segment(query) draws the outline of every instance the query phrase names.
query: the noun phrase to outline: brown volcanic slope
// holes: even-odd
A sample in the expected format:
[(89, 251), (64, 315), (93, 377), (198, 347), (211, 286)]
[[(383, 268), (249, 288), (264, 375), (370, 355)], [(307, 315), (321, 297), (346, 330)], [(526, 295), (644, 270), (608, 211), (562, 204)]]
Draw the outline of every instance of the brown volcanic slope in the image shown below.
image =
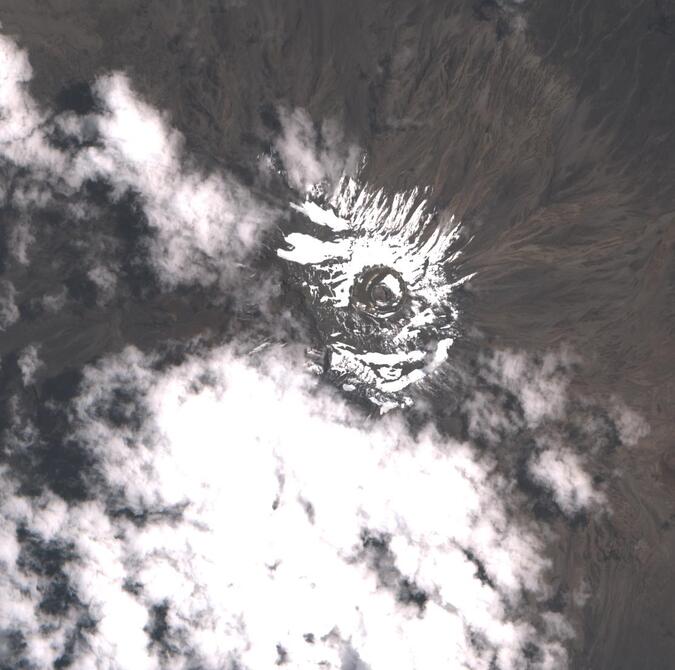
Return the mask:
[[(275, 104), (306, 107), (315, 119), (335, 117), (368, 153), (367, 179), (390, 188), (432, 185), (436, 203), (461, 218), (471, 239), (464, 257), (466, 271), (477, 271), (466, 316), (486, 344), (540, 351), (568, 344), (584, 357), (574, 385), (583, 392), (601, 397), (617, 394), (647, 419), (653, 429), (636, 450), (616, 456), (623, 475), (611, 493), (612, 519), (578, 528), (562, 527), (558, 567), (561, 572), (588, 571), (592, 590), (573, 667), (614, 670), (675, 668), (675, 455), (673, 442), (675, 371), (675, 3), (613, 0), (523, 3), (314, 0), (118, 2), (5, 0), (0, 9), (2, 28), (28, 50), (35, 73), (31, 92), (47, 106), (73, 95), (77, 85), (111, 69), (126, 69), (137, 88), (185, 134), (190, 150), (207, 164), (224, 166), (246, 181), (252, 173), (255, 157), (270, 142)], [(166, 337), (183, 338), (220, 324), (220, 309), (192, 296), (152, 297), (105, 309), (89, 306), (36, 323), (19, 323), (5, 335), (3, 354), (29, 340), (40, 341), (52, 374), (133, 341), (147, 347)], [(26, 297), (64, 279), (59, 270), (9, 268), (6, 273)]]

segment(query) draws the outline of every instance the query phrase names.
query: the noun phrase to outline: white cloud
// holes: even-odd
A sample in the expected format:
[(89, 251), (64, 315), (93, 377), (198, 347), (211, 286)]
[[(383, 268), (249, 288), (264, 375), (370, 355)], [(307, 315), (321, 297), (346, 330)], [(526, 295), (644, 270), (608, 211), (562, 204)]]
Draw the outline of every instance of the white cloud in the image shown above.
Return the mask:
[(31, 229), (29, 221), (25, 219), (20, 219), (14, 223), (9, 234), (9, 247), (14, 258), (22, 265), (27, 265), (29, 261), (28, 251), (35, 239), (34, 233)]
[(18, 364), (22, 377), (24, 385), (30, 385), (34, 380), (35, 374), (43, 364), (38, 355), (38, 347), (35, 345), (29, 345), (21, 351), (18, 360)]
[[(225, 666), (236, 658), (242, 668), (273, 668), (282, 647), (290, 668), (340, 668), (348, 656), (375, 670), (451, 667), (489, 668), (493, 653), (502, 669), (522, 667), (524, 645), (533, 641), (542, 649), (540, 668), (563, 668), (566, 661), (559, 629), (540, 636), (535, 630), (538, 612), (525, 609), (524, 591), (536, 602), (548, 596), (542, 529), (515, 513), (519, 499), (471, 446), (442, 438), (430, 427), (413, 438), (398, 415), (375, 422), (355, 413), (313, 377), (300, 372), (301, 355), (271, 348), (247, 361), (227, 347), (158, 373), (154, 359), (131, 349), (87, 369), (76, 407), (77, 435), (98, 462), (92, 482), (98, 502), (35, 507), (10, 494), (3, 512), (15, 525), (26, 522), (41, 539), (72, 545), (78, 558), (64, 564), (70, 587), (99, 625), (84, 632), (74, 668), (184, 668), (187, 655), (205, 669)], [(27, 591), (20, 612), (7, 611), (6, 627), (23, 627), (32, 657), (56, 658), (77, 619), (74, 610), (41, 630), (46, 616), (37, 609), (41, 579), (18, 573), (11, 565), (16, 552), (7, 547), (8, 574)], [(148, 646), (153, 607), (166, 605), (167, 640), (176, 652), (160, 664), (158, 646)], [(399, 599), (406, 583), (416, 585), (428, 599), (423, 609)], [(364, 531), (381, 543), (364, 545)], [(483, 646), (471, 644), (470, 636), (483, 639)]]
[(46, 294), (42, 297), (41, 301), (44, 308), (48, 313), (55, 313), (61, 310), (64, 306), (67, 300), (67, 292), (64, 286), (58, 292)]
[(61, 152), (50, 147), (45, 139), (42, 127), (46, 116), (39, 108), (28, 92), (27, 85), (32, 77), (32, 72), (26, 52), (18, 48), (14, 41), (0, 34), (0, 93), (0, 113), (2, 120), (0, 127), (0, 150), (5, 157), (17, 165), (24, 166), (30, 165), (33, 169), (42, 173), (58, 173), (65, 168), (65, 157)]
[(555, 420), (563, 417), (567, 402), (567, 388), (569, 381), (569, 367), (573, 361), (573, 357), (565, 351), (559, 353), (547, 352), (538, 363), (524, 353), (507, 350), (497, 350), (487, 363), (487, 377), (507, 389), (517, 397), (522, 408), (526, 422), (533, 428), (548, 420)]
[(32, 179), (28, 176), (14, 176), (12, 180), (11, 203), (16, 212), (13, 220), (9, 222), (7, 238), (9, 251), (20, 264), (25, 265), (29, 263), (29, 251), (35, 240), (35, 232), (31, 224), (31, 212), (37, 208), (44, 208), (51, 199), (51, 189), (47, 185)]
[(343, 174), (355, 174), (361, 152), (356, 145), (347, 141), (340, 126), (334, 120), (325, 120), (319, 132), (308, 113), (299, 107), (292, 111), (280, 109), (280, 118), (282, 129), (281, 135), (276, 139), (275, 146), (283, 165), (288, 184), (304, 194), (322, 183), (328, 184), (328, 190), (336, 186)]
[[(626, 425), (644, 430), (646, 425), (640, 417), (629, 413), (615, 401), (609, 406), (609, 422), (606, 407), (570, 391), (570, 383), (577, 358), (567, 351), (550, 352), (540, 357), (510, 350), (498, 350), (480, 359), (479, 376), (481, 381), (462, 404), (469, 435), (499, 449), (505, 442), (510, 445), (506, 460), (512, 457), (517, 468), (521, 458), (526, 458), (529, 477), (548, 491), (562, 512), (570, 516), (585, 510), (600, 511), (609, 509), (609, 503), (600, 485), (595, 483), (591, 473), (609, 474), (598, 461), (603, 458), (603, 449), (609, 448), (608, 436), (613, 428), (622, 433), (620, 418), (624, 417)], [(516, 456), (514, 449), (521, 451)]]
[[(550, 352), (539, 360), (522, 352), (499, 349), (479, 357), (478, 373), (482, 381), (478, 386), (471, 380), (467, 380), (471, 391), (462, 404), (468, 424), (469, 436), (485, 441), (494, 446), (498, 446), (508, 437), (512, 437), (521, 430), (527, 429), (534, 433), (545, 433), (565, 417), (565, 412), (568, 402), (569, 366), (571, 358), (567, 353), (558, 354)], [(508, 393), (517, 403), (509, 402)]]
[[(248, 190), (229, 177), (203, 171), (191, 162), (183, 147), (184, 139), (179, 132), (171, 128), (163, 117), (134, 93), (125, 75), (117, 73), (98, 79), (94, 90), (106, 110), (87, 119), (101, 146), (91, 146), (78, 153), (73, 164), (73, 177), (76, 183), (87, 177), (99, 176), (108, 180), (119, 195), (130, 189), (139, 194), (149, 225), (157, 234), (151, 245), (151, 254), (160, 279), (169, 287), (184, 283), (210, 284), (232, 278), (233, 262), (242, 260), (258, 241), (260, 235), (274, 219), (274, 213), (267, 207), (256, 201)], [(84, 132), (70, 116), (62, 121), (73, 132)]]
[(610, 409), (610, 415), (617, 429), (622, 443), (628, 446), (636, 446), (642, 438), (647, 436), (650, 432), (650, 428), (644, 419), (636, 412), (628, 407), (619, 398), (612, 398)]
[[(205, 171), (197, 167), (184, 149), (184, 138), (163, 116), (139, 97), (123, 74), (114, 73), (99, 78), (93, 89), (104, 111), (82, 118), (68, 112), (49, 122), (26, 89), (32, 74), (26, 53), (7, 37), (0, 36), (0, 112), (4, 120), (0, 132), (0, 157), (16, 165), (31, 168), (33, 185), (17, 191), (13, 196), (15, 205), (22, 209), (44, 206), (50, 187), (59, 189), (74, 199), (86, 179), (103, 178), (112, 185), (117, 197), (131, 190), (139, 195), (149, 225), (156, 233), (151, 246), (151, 257), (158, 276), (166, 287), (193, 283), (209, 285), (234, 278), (233, 269), (259, 241), (260, 234), (274, 221), (275, 213), (229, 175)], [(96, 139), (94, 144), (65, 152), (51, 145), (47, 135), (56, 128), (65, 135), (79, 139)], [(26, 250), (36, 234), (25, 225), (16, 228), (12, 246), (19, 261), (27, 262)]]
[(593, 482), (584, 465), (582, 458), (569, 449), (559, 447), (546, 449), (535, 455), (529, 462), (529, 470), (535, 480), (551, 491), (557, 504), (567, 514), (571, 515), (584, 509), (602, 505), (607, 502), (605, 496), (594, 486)]
[(107, 109), (93, 120), (104, 148), (89, 148), (77, 158), (76, 171), (99, 174), (107, 178), (119, 189), (135, 189), (141, 196), (148, 221), (157, 234), (152, 251), (161, 278), (168, 285), (193, 282), (207, 284), (215, 281), (230, 268), (232, 260), (241, 260), (257, 241), (260, 234), (273, 220), (273, 213), (254, 199), (246, 189), (234, 181), (213, 173), (208, 175), (191, 164), (183, 149), (183, 138), (178, 132), (170, 128), (158, 112), (144, 103), (132, 92), (129, 82), (123, 75), (114, 74), (98, 80), (95, 91)]
[(4, 279), (0, 279), (0, 331), (5, 330), (16, 322), (19, 317), (19, 311), (15, 301), (16, 295), (16, 291), (14, 285), (9, 281)]
[(87, 274), (88, 278), (97, 286), (99, 296), (98, 301), (101, 304), (105, 304), (111, 300), (115, 293), (118, 281), (117, 275), (114, 270), (103, 265), (99, 265), (92, 268)]
[[(312, 632), (318, 641), (336, 628), (370, 667), (436, 667), (476, 654), (467, 647), (462, 617), (497, 647), (504, 667), (514, 667), (522, 646), (532, 633), (524, 623), (505, 620), (504, 603), (518, 600), (521, 587), (539, 590), (546, 562), (537, 554), (538, 539), (506, 518), (484, 470), (466, 446), (444, 443), (432, 432), (414, 442), (396, 418), (374, 426), (357, 419), (335, 398), (315, 394), (313, 382), (269, 356), (261, 372), (222, 349), (207, 366), (194, 360), (156, 380), (149, 376), (146, 362), (133, 350), (107, 368), (90, 371), (85, 389), (94, 395), (79, 405), (87, 438), (103, 459), (107, 481), (137, 510), (187, 505), (183, 524), (168, 536), (164, 528), (134, 532), (134, 553), (144, 564), (136, 575), (154, 603), (169, 598), (178, 621), (192, 621), (191, 639), (207, 660), (224, 657), (236, 648), (248, 667), (265, 667), (273, 662), (277, 651), (270, 641), (278, 639), (299, 668), (308, 649), (302, 634)], [(397, 603), (394, 595), (377, 588), (377, 579), (356, 560), (362, 529), (389, 535), (398, 570), (433, 594), (424, 617)], [(123, 441), (130, 439), (91, 418), (91, 409), (99, 406), (101, 389), (128, 384), (135, 374), (162, 437), (145, 436), (130, 453)], [(478, 581), (462, 549), (469, 547), (498, 586), (497, 592)], [(213, 375), (215, 386), (190, 391), (197, 378)], [(445, 646), (435, 640), (438, 625), (448, 630)], [(205, 630), (197, 622), (206, 610), (211, 625)], [(267, 603), (266, 612), (251, 606), (250, 598)], [(313, 506), (310, 520), (305, 504)], [(302, 424), (302, 434), (291, 429)], [(464, 578), (447, 580), (450, 574)]]
[(475, 390), (463, 404), (463, 409), (467, 418), (467, 424), (468, 434), (473, 438), (480, 438), (495, 446), (500, 444), (505, 436), (518, 429), (520, 422), (518, 416), (504, 407), (502, 398), (487, 390)]

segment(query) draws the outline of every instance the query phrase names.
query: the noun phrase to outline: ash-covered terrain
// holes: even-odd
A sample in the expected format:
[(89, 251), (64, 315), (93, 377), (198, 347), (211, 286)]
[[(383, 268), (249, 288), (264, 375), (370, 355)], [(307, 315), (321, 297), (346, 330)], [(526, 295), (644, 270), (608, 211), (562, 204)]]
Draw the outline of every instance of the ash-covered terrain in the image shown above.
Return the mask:
[(674, 266), (675, 222), (675, 3), (630, 1), (316, 2), (236, 0), (95, 3), (82, 0), (6, 0), (0, 8), (0, 662), (2, 670), (298, 669), (667, 670), (675, 666)]

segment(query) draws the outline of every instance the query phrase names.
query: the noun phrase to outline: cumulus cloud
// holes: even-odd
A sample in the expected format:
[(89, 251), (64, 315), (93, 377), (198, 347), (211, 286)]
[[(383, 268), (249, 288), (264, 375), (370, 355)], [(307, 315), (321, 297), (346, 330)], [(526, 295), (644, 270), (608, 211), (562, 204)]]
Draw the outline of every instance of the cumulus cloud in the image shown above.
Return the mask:
[(569, 403), (568, 388), (573, 357), (567, 352), (549, 352), (539, 359), (520, 352), (505, 349), (483, 354), (479, 359), (478, 368), (473, 372), (481, 383), (470, 383), (471, 391), (462, 404), (467, 418), (469, 435), (497, 446), (509, 434), (525, 429), (536, 431), (544, 430), (564, 418)]
[(44, 295), (41, 300), (42, 305), (48, 313), (55, 313), (61, 310), (65, 306), (67, 299), (67, 292), (64, 286), (61, 289), (55, 292)]
[(535, 480), (542, 484), (551, 491), (559, 507), (566, 513), (572, 515), (577, 512), (605, 502), (605, 497), (595, 486), (580, 456), (568, 449), (558, 447), (544, 450), (539, 453), (530, 461), (529, 466), (530, 471)]
[(615, 399), (602, 403), (583, 396), (571, 389), (570, 382), (580, 359), (567, 351), (551, 351), (542, 356), (533, 356), (511, 350), (498, 350), (479, 357), (478, 365), (470, 372), (476, 376), (467, 382), (468, 392), (461, 405), (469, 436), (478, 442), (497, 451), (502, 461), (526, 487), (538, 489), (538, 502), (551, 511), (550, 501), (554, 502), (560, 512), (571, 518), (587, 512), (600, 515), (609, 508), (604, 482), (615, 476), (611, 464), (611, 454), (619, 447), (631, 446), (648, 432), (648, 426), (640, 416)]
[[(229, 667), (264, 668), (283, 662), (294, 668), (343, 668), (347, 660), (366, 668), (521, 668), (528, 654), (534, 667), (559, 668), (565, 665), (562, 629), (543, 618), (546, 586), (545, 530), (517, 512), (519, 498), (487, 459), (469, 445), (442, 438), (432, 427), (413, 437), (399, 415), (374, 422), (357, 413), (303, 372), (293, 353), (270, 349), (247, 360), (227, 346), (169, 368), (131, 348), (87, 370), (73, 412), (76, 439), (85, 446), (95, 466), (88, 476), (92, 502), (64, 504), (52, 499), (31, 506), (7, 489), (3, 513), (9, 528), (29, 527), (31, 540), (12, 540), (5, 549), (9, 588), (23, 594), (17, 611), (6, 611), (5, 631), (22, 630), (26, 653), (41, 668), (68, 652), (77, 668)], [(19, 557), (28, 545), (36, 552), (50, 546), (60, 557), (58, 576), (71, 594), (68, 611), (48, 616), (39, 603), (54, 579), (22, 567)]]
[(273, 220), (273, 212), (254, 199), (250, 192), (231, 178), (199, 170), (184, 153), (182, 134), (170, 127), (157, 111), (139, 99), (125, 76), (118, 73), (100, 78), (93, 89), (104, 107), (103, 112), (88, 119), (95, 129), (96, 136), (102, 146), (88, 147), (78, 154), (73, 165), (74, 174), (80, 179), (96, 175), (109, 180), (119, 194), (131, 189), (140, 195), (149, 225), (157, 234), (151, 245), (152, 255), (162, 281), (170, 286), (182, 283), (198, 283), (207, 285), (216, 281), (231, 268), (232, 260), (240, 260), (254, 246), (260, 234)]
[(23, 382), (26, 386), (30, 384), (34, 381), (35, 374), (43, 365), (42, 361), (39, 358), (37, 345), (29, 345), (22, 350), (18, 359), (18, 364), (22, 377)]
[(8, 280), (2, 279), (0, 282), (0, 331), (5, 330), (16, 322), (19, 318), (19, 310), (15, 300), (16, 296), (16, 291), (14, 285)]
[(347, 141), (341, 128), (334, 120), (325, 120), (319, 130), (305, 109), (297, 108), (291, 111), (284, 109), (280, 110), (281, 133), (274, 144), (283, 166), (288, 183), (303, 194), (322, 184), (334, 187), (344, 174), (354, 174), (358, 166), (360, 151), (356, 145)]
[(0, 35), (0, 70), (3, 74), (0, 78), (0, 112), (2, 116), (0, 127), (0, 149), (4, 158), (19, 166), (29, 166), (45, 175), (58, 173), (65, 168), (66, 156), (48, 144), (42, 127), (46, 120), (46, 114), (40, 110), (37, 104), (30, 95), (27, 86), (32, 76), (32, 70), (25, 51), (18, 49), (14, 41), (4, 35)]
[(38, 173), (37, 180), (27, 174), (19, 175), (12, 175), (9, 202), (12, 209), (8, 216), (7, 236), (8, 248), (14, 259), (21, 265), (29, 265), (29, 252), (35, 241), (35, 232), (31, 224), (31, 213), (36, 209), (44, 208), (51, 202), (51, 190), (47, 185), (40, 182), (42, 175)]
[(111, 300), (115, 293), (117, 287), (118, 279), (116, 273), (111, 269), (103, 265), (99, 265), (92, 268), (87, 274), (88, 278), (95, 284), (98, 290), (100, 304), (105, 304)]
[(497, 350), (487, 362), (488, 369), (487, 378), (497, 382), (518, 397), (526, 422), (534, 428), (546, 420), (559, 419), (564, 415), (567, 401), (566, 391), (569, 381), (569, 368), (573, 360), (569, 352), (546, 352), (539, 362), (535, 362), (524, 353), (507, 350)]
[(649, 434), (650, 430), (648, 424), (639, 414), (628, 407), (619, 399), (615, 397), (611, 401), (610, 414), (617, 428), (621, 441), (628, 446), (636, 446), (642, 438)]
[[(170, 288), (180, 284), (210, 285), (233, 277), (232, 268), (256, 245), (262, 232), (274, 221), (276, 215), (230, 175), (200, 169), (184, 149), (184, 137), (156, 110), (142, 100), (123, 73), (111, 73), (98, 79), (93, 88), (99, 110), (85, 116), (65, 113), (49, 119), (26, 90), (32, 74), (26, 53), (7, 37), (0, 36), (0, 64), (3, 74), (0, 84), (0, 110), (3, 120), (0, 136), (0, 156), (8, 165), (29, 168), (31, 176), (27, 184), (11, 193), (11, 204), (21, 211), (44, 207), (54, 188), (76, 202), (85, 181), (102, 180), (111, 185), (113, 197), (118, 199), (132, 192), (139, 198), (148, 224), (153, 233), (149, 243), (152, 266), (162, 283)], [(26, 264), (28, 249), (35, 235), (25, 216), (13, 233), (12, 247), (18, 260)], [(68, 148), (63, 148), (50, 141), (55, 133), (69, 140)], [(91, 269), (100, 280), (99, 267)]]

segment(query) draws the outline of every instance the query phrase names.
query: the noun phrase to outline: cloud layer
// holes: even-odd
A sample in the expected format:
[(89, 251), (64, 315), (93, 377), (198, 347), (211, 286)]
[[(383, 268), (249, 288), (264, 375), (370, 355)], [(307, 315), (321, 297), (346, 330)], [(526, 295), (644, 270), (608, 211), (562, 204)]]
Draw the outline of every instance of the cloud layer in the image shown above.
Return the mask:
[[(223, 284), (234, 277), (235, 263), (244, 260), (277, 215), (230, 175), (202, 170), (185, 152), (183, 138), (159, 112), (140, 99), (123, 73), (114, 73), (98, 78), (91, 90), (93, 109), (84, 115), (67, 112), (55, 115), (42, 111), (26, 89), (33, 73), (26, 54), (12, 40), (0, 35), (0, 64), (4, 72), (0, 85), (0, 110), (4, 119), (0, 131), (0, 158), (14, 188), (4, 194), (5, 204), (15, 209), (17, 215), (9, 240), (15, 259), (24, 264), (29, 263), (31, 243), (43, 232), (31, 222), (31, 213), (53, 203), (55, 194), (67, 198), (71, 219), (96, 218), (97, 212), (87, 200), (87, 184), (104, 183), (112, 203), (133, 195), (139, 204), (149, 234), (145, 240), (151, 268), (163, 286)], [(92, 280), (106, 294), (116, 281), (115, 268), (100, 264), (101, 258), (90, 260)], [(28, 167), (28, 177), (19, 171)], [(99, 233), (103, 237), (109, 232), (103, 228)]]
[[(91, 500), (68, 505), (46, 493), (38, 505), (27, 505), (6, 486), (4, 563), (8, 577), (3, 601), (16, 603), (6, 611), (3, 629), (22, 636), (26, 656), (42, 668), (68, 653), (75, 667), (155, 668), (159, 667), (262, 668), (283, 662), (293, 667), (435, 668), (439, 667), (522, 668), (529, 656), (534, 668), (564, 668), (563, 640), (571, 631), (558, 615), (525, 605), (524, 594), (542, 601), (550, 595), (546, 586), (545, 531), (517, 512), (518, 496), (494, 470), (494, 463), (471, 447), (440, 436), (432, 427), (413, 437), (399, 416), (374, 422), (358, 414), (300, 370), (296, 357), (278, 350), (247, 360), (227, 346), (160, 371), (157, 360), (132, 349), (86, 370), (80, 394), (72, 406), (73, 434), (95, 464), (87, 475)], [(31, 542), (36, 551), (58, 550), (58, 574), (71, 598), (64, 611), (46, 612), (43, 599), (55, 576), (33, 571), (24, 557)], [(69, 653), (67, 640), (78, 639)]]

